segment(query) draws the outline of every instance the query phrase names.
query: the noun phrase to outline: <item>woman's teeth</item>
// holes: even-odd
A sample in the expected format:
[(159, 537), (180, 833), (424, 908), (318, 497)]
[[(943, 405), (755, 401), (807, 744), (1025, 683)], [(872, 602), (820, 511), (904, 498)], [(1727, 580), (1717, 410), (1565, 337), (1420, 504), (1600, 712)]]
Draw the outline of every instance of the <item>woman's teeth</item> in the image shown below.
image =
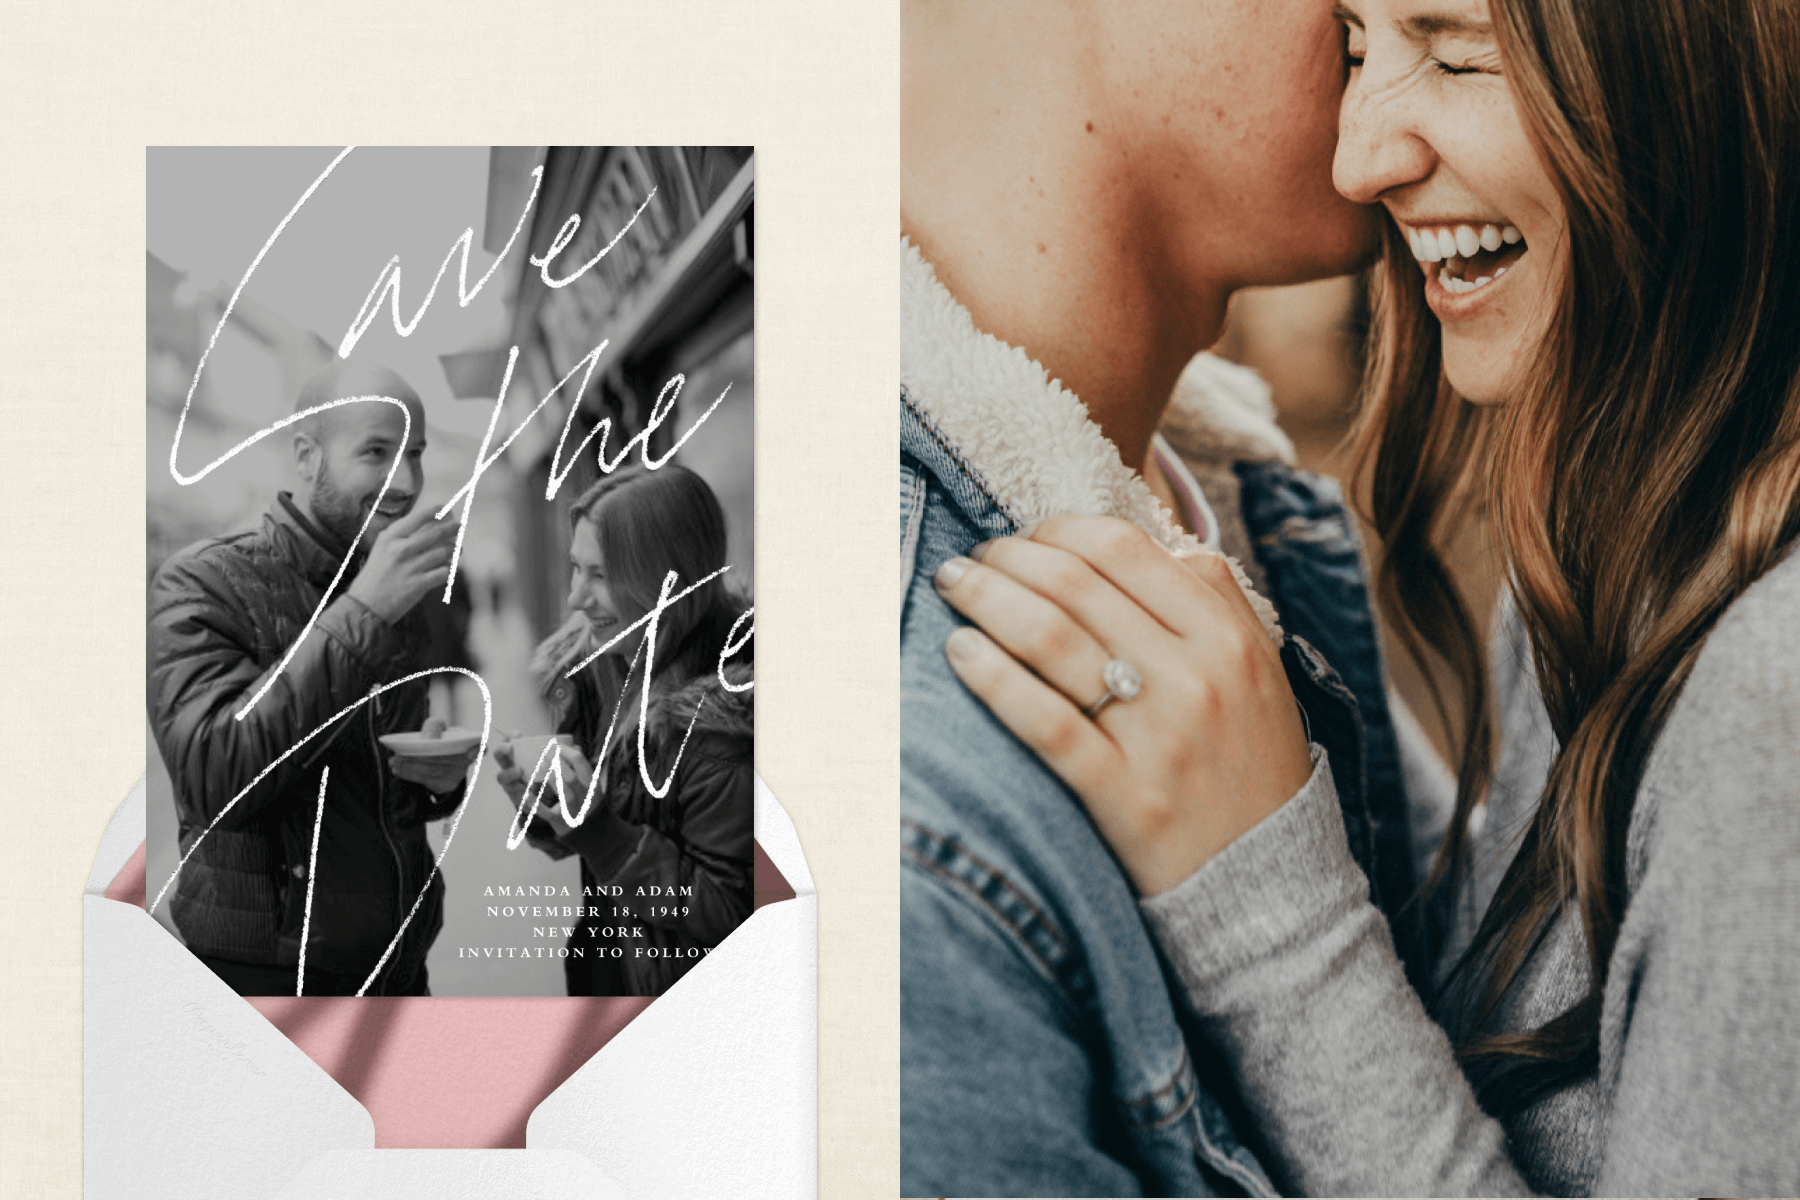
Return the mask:
[(1522, 242), (1522, 234), (1515, 226), (1486, 224), (1477, 229), (1469, 225), (1434, 228), (1407, 228), (1407, 236), (1415, 257), (1421, 261), (1440, 261), (1454, 257), (1471, 257), (1481, 250), (1499, 251), (1503, 245), (1511, 246)]
[[(1436, 277), (1445, 291), (1455, 294), (1471, 292), (1498, 279), (1526, 249), (1520, 230), (1512, 225), (1484, 224), (1478, 227), (1465, 224), (1433, 228), (1404, 228), (1414, 256), (1421, 262), (1443, 264)], [(1479, 259), (1479, 274), (1469, 269), (1476, 264)]]

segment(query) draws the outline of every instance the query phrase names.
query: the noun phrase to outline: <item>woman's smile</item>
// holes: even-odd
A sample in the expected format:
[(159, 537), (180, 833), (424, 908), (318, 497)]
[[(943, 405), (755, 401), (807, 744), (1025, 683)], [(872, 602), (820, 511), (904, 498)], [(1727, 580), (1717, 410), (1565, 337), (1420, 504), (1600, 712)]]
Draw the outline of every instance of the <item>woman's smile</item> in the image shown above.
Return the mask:
[(1335, 8), (1345, 27), (1346, 82), (1334, 174), (1339, 190), (1355, 201), (1382, 205), (1399, 227), (1424, 278), (1423, 299), (1441, 324), (1444, 376), (1463, 399), (1482, 403), (1502, 401), (1519, 389), (1523, 371), (1536, 361), (1568, 271), (1567, 222), (1558, 190), (1523, 124), (1484, 0), (1352, 0)]
[(1426, 302), (1442, 322), (1462, 320), (1479, 313), (1492, 300), (1505, 292), (1502, 281), (1519, 268), (1529, 249), (1519, 228), (1503, 219), (1461, 218), (1419, 218), (1397, 222), (1424, 274)]

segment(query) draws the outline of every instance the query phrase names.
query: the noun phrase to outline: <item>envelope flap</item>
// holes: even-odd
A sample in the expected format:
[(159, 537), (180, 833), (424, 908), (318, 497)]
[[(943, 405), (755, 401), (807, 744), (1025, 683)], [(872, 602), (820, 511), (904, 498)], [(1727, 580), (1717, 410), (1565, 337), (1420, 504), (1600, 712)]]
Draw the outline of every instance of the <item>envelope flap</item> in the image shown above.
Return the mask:
[(816, 894), (762, 908), (537, 1107), (527, 1127), (527, 1147), (576, 1149), (636, 1195), (667, 1197), (787, 1197), (816, 1195), (817, 1117)]
[(816, 889), (796, 830), (784, 809), (758, 773), (754, 777), (755, 812), (754, 817), (754, 836), (796, 894), (802, 896), (814, 894)]
[(276, 1195), (276, 1200), (491, 1200), (502, 1197), (556, 1197), (560, 1200), (628, 1200), (628, 1193), (583, 1156), (567, 1150), (390, 1150), (335, 1151), (317, 1156)]
[(89, 895), (104, 895), (108, 887), (146, 838), (146, 810), (147, 776), (141, 776), (130, 792), (117, 808), (103, 833), (84, 891)]
[(139, 908), (93, 896), (84, 896), (84, 1194), (105, 1197), (141, 1194), (145, 1179), (157, 1180), (158, 1194), (193, 1196), (262, 1196), (322, 1149), (373, 1148), (373, 1123), (363, 1107)]

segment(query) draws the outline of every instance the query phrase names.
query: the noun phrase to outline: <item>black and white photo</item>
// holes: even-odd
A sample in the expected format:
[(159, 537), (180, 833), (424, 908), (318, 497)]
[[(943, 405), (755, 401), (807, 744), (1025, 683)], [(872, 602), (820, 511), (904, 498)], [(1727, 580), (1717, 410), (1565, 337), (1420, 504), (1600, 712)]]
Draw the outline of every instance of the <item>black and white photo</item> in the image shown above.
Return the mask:
[(241, 995), (661, 995), (750, 915), (753, 881), (753, 157), (750, 147), (158, 148), (149, 151), (147, 224), (149, 896), (154, 917)]

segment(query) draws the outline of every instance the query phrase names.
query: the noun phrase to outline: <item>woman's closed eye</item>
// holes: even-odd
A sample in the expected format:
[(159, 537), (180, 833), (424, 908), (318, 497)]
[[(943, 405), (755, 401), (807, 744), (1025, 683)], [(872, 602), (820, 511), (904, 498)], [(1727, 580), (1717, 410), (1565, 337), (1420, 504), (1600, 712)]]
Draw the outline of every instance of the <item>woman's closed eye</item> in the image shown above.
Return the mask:
[[(1416, 43), (1419, 65), (1427, 65), (1439, 75), (1453, 77), (1482, 74), (1502, 75), (1498, 53), (1489, 38), (1471, 38), (1457, 31)], [(1346, 21), (1342, 26), (1344, 40), (1343, 58), (1346, 69), (1352, 73), (1365, 67), (1369, 38), (1367, 32), (1358, 25)]]
[(1488, 75), (1499, 76), (1503, 74), (1501, 57), (1491, 34), (1474, 35), (1457, 31), (1448, 31), (1432, 39), (1427, 48), (1430, 63), (1437, 72), (1445, 76)]

